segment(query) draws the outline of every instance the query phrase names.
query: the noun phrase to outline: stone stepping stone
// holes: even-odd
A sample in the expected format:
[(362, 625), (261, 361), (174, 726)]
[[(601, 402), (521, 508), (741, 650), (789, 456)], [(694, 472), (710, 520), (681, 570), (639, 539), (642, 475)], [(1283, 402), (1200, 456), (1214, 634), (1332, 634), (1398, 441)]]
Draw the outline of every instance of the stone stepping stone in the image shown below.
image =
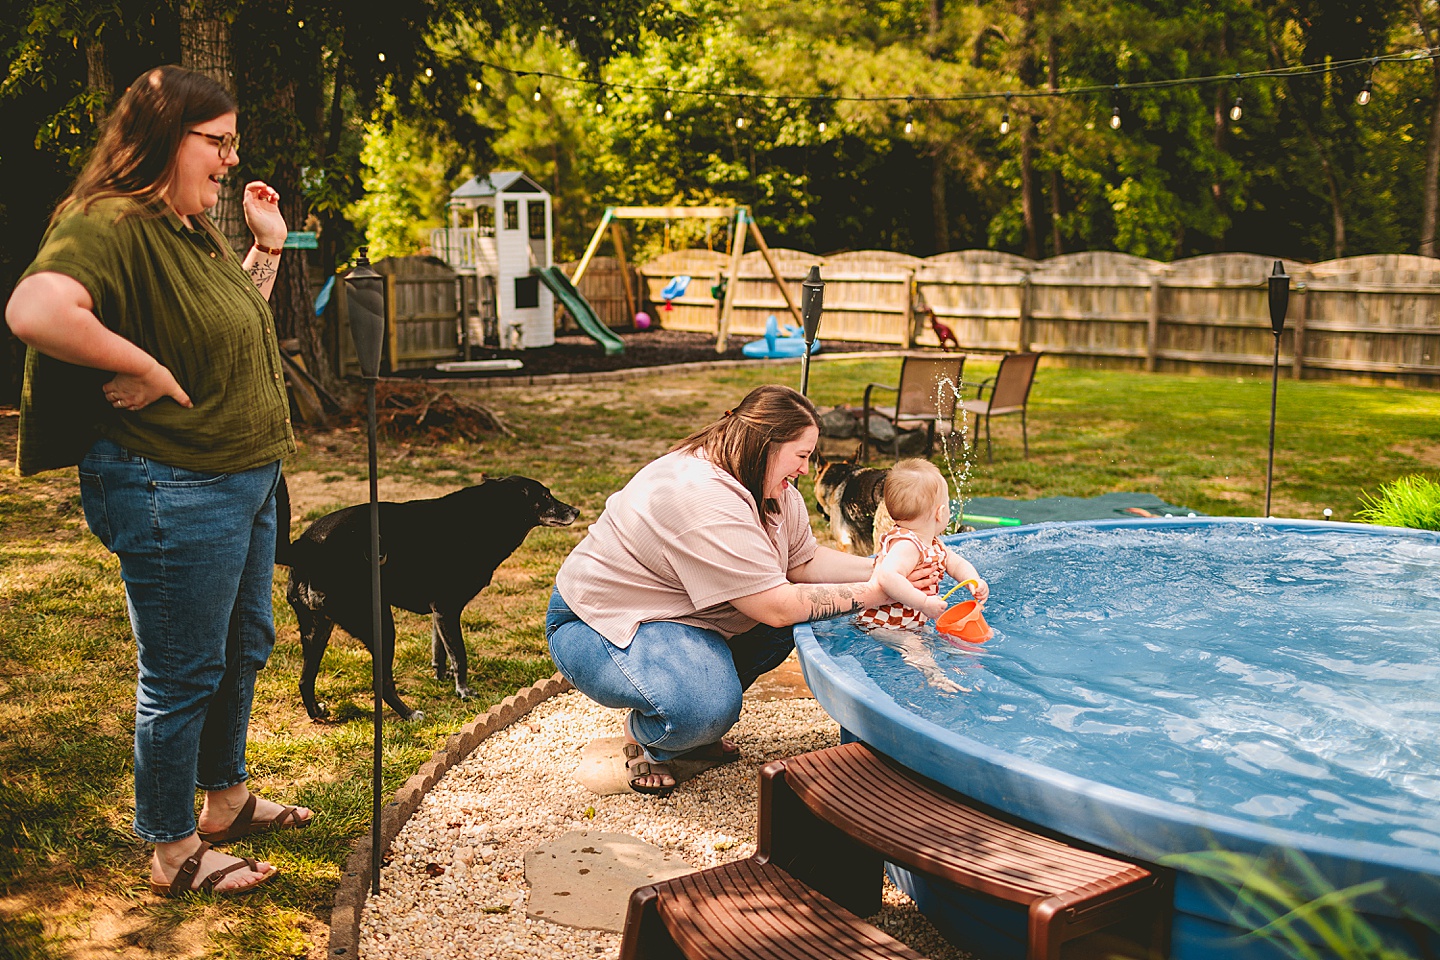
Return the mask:
[(637, 887), (691, 873), (696, 869), (676, 855), (630, 835), (597, 831), (571, 831), (524, 854), (525, 878), (530, 888), (526, 916), (578, 928), (622, 932), (630, 893)]

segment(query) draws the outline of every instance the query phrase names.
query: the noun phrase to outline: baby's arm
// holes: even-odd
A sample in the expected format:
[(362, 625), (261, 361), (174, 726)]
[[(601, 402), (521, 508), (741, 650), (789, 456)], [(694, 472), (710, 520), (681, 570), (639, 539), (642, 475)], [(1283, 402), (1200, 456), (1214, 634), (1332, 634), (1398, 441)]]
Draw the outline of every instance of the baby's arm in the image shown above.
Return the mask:
[(974, 589), (975, 598), (983, 604), (988, 598), (989, 590), (987, 582), (980, 576), (976, 568), (970, 562), (947, 547), (946, 551), (945, 568), (947, 573), (958, 582), (969, 580), (975, 581), (977, 585)]
[(947, 604), (936, 596), (923, 592), (912, 584), (908, 578), (921, 559), (921, 553), (913, 543), (907, 540), (901, 540), (893, 543), (876, 570), (876, 578), (881, 587), (892, 599), (905, 605), (919, 610), (934, 619), (945, 611)]

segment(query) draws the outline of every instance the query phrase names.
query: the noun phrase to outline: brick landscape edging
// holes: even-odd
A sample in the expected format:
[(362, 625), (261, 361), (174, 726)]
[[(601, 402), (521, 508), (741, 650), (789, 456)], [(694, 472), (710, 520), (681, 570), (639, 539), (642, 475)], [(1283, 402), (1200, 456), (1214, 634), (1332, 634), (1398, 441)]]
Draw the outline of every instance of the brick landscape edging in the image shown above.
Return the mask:
[[(509, 726), (539, 704), (573, 688), (569, 682), (558, 673), (506, 698), (450, 736), (441, 748), (407, 780), (381, 811), (381, 842), (386, 849), (417, 809), (426, 793), (451, 768), (472, 753), (485, 738)], [(360, 918), (371, 887), (371, 833), (358, 838), (343, 869), (331, 914), (328, 956), (340, 960), (354, 960), (359, 957)]]

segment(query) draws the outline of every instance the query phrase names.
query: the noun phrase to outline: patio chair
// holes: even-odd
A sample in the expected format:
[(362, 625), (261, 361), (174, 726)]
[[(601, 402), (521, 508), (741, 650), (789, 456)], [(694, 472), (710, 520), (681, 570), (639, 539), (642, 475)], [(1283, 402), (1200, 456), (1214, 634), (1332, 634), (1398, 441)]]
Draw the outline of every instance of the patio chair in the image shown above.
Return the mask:
[(993, 461), (993, 448), (991, 442), (990, 423), (991, 417), (1018, 414), (1021, 418), (1024, 455), (1028, 459), (1028, 440), (1026, 418), (1027, 401), (1041, 353), (1028, 352), (1007, 354), (1002, 358), (996, 375), (979, 384), (975, 399), (962, 401), (963, 414), (973, 414), (975, 418), (973, 432), (969, 434), (972, 448), (977, 443), (980, 424), (983, 419), (987, 449), (987, 460)]
[[(898, 431), (905, 424), (925, 425), (926, 429), (926, 457), (932, 453), (937, 426), (953, 432), (954, 419), (960, 388), (965, 355), (907, 354), (902, 360), (898, 386), (870, 382), (864, 389), (860, 427), (860, 462), (869, 462), (870, 416), (879, 416), (893, 424)], [(896, 394), (894, 405), (882, 406), (872, 403), (872, 395), (878, 390)], [(897, 437), (895, 454), (899, 456), (899, 441)]]

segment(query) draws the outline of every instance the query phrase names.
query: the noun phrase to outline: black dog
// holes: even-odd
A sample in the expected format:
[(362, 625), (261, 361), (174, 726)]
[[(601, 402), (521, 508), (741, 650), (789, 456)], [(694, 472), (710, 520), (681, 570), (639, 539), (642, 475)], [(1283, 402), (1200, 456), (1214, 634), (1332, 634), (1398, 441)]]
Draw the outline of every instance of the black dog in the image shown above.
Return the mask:
[[(379, 504), (381, 539), (383, 698), (404, 720), (417, 715), (397, 696), (393, 676), (395, 630), (391, 607), (433, 615), (432, 663), (439, 680), (452, 670), (458, 696), (468, 698), (467, 659), (461, 628), (461, 610), (490, 582), (494, 571), (536, 526), (569, 526), (580, 511), (556, 499), (540, 482), (520, 475), (483, 481), (440, 498)], [(373, 650), (369, 506), (343, 508), (314, 522), (301, 537), (278, 552), (277, 561), (292, 567), (287, 597), (297, 616), (304, 656), (300, 693), (311, 719), (323, 719), (328, 713), (315, 699), (314, 685), (332, 628), (336, 623)], [(288, 504), (280, 504), (288, 525)]]
[(818, 464), (814, 480), (816, 500), (821, 509), (829, 516), (832, 532), (841, 550), (866, 557), (874, 552), (874, 531), (876, 514), (883, 506), (883, 489), (887, 470), (859, 466), (851, 461), (822, 461)]

